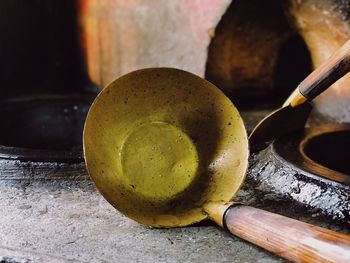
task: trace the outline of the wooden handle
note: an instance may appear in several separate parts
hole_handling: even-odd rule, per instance
[[[350,71],[350,39],[344,45],[322,64],[300,83],[298,87],[299,93],[293,99],[291,103],[292,107],[298,105],[302,103],[306,100],[311,100],[313,99],[324,91],[334,83]],[[304,99],[300,98],[304,97]]]
[[[243,239],[255,244],[280,256],[293,261],[298,262],[350,262],[350,236],[339,233],[309,224],[276,214],[247,206],[241,205],[234,205],[227,209],[223,218],[224,226],[233,234]]]

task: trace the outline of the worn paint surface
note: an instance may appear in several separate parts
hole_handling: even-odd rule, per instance
[[[81,22],[84,33],[84,43],[86,49],[87,67],[91,80],[103,87],[114,79],[131,71],[148,67],[174,67],[186,70],[204,77],[205,66],[207,57],[207,48],[214,33],[217,24],[231,1],[227,0],[200,0],[188,1],[184,0],[174,1],[168,1],[154,0],[150,1],[134,0],[129,1],[119,0],[100,1],[96,0],[81,0]]]

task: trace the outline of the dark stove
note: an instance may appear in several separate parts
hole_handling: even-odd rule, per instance
[[[277,139],[265,149],[251,155],[248,178],[256,190],[273,196],[276,200],[281,199],[290,200],[296,202],[302,206],[304,210],[316,214],[322,214],[334,219],[350,224],[350,178],[348,156],[349,158],[349,151],[350,125],[340,124],[327,124],[329,125],[314,126],[303,131]]]

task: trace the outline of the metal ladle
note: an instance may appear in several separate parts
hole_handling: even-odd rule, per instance
[[[84,130],[84,152],[86,164],[90,175],[101,193],[116,209],[137,222],[156,227],[176,227],[185,226],[209,218],[235,235],[288,259],[296,261],[341,262],[350,262],[350,237],[342,234],[258,209],[231,202],[244,180],[248,162],[248,140],[243,122],[237,110],[231,102],[220,90],[210,83],[188,72],[167,68],[152,68],[132,72],[112,82],[98,95],[88,114]]]

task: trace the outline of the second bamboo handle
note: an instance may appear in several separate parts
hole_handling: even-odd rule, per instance
[[[313,99],[324,91],[334,83],[341,78],[350,71],[350,39],[338,50],[322,64],[317,68],[298,85],[299,92],[308,100],[312,100]]]

